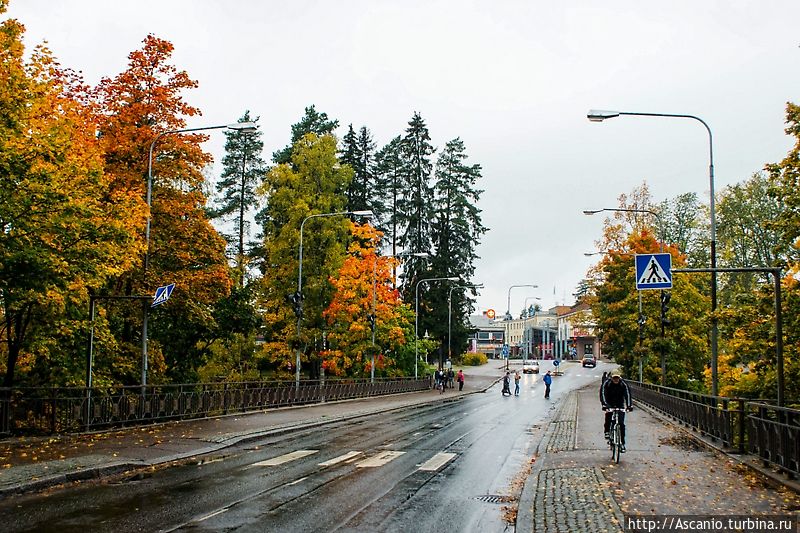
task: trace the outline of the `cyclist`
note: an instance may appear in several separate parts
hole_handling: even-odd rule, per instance
[[[605,414],[604,433],[607,440],[610,436],[610,426],[612,417],[612,413],[607,409],[614,408],[632,410],[632,399],[629,387],[625,381],[621,378],[621,373],[617,370],[611,371],[611,377],[606,379],[602,385],[600,397]],[[620,452],[625,453],[625,412],[619,412],[619,419],[621,438],[621,445]]]

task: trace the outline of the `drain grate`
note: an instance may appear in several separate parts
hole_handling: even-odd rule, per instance
[[[476,500],[482,501],[490,503],[507,503],[515,500],[514,496],[500,495],[484,495],[475,497]]]

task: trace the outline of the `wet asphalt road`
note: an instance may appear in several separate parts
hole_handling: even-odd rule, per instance
[[[604,368],[586,369],[572,363],[554,383],[550,401],[544,400],[540,375],[523,375],[520,397],[501,397],[499,384],[486,393],[291,433],[224,450],[225,454],[130,479],[89,483],[39,494],[14,497],[0,502],[0,521],[3,531],[71,532],[104,531],[282,531],[400,531],[513,531],[513,526],[504,520],[504,504],[497,502],[499,496],[517,495],[533,452],[551,415],[568,392],[598,379]]]

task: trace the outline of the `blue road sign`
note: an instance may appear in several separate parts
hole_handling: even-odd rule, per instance
[[[556,359],[554,360],[553,361],[553,365],[557,367],[560,365],[560,360]]]
[[[661,253],[659,254],[638,254],[635,256],[636,274],[636,287],[638,290],[659,289],[672,289],[671,255],[667,253]]]
[[[170,297],[175,285],[176,284],[172,283],[171,284],[157,288],[151,307],[154,307],[163,303],[167,301]]]
[[[502,354],[505,358],[506,357],[509,355],[509,346],[506,344],[504,344],[502,348]]]

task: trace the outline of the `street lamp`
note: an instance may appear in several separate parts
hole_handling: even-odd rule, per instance
[[[510,297],[511,289],[517,287],[525,287],[538,288],[538,285],[530,284],[524,284],[520,285],[513,285],[509,287],[508,292],[507,307],[506,318],[507,320],[511,319],[510,308]]]
[[[143,271],[143,280],[146,284],[149,261],[151,221],[152,181],[152,173],[153,155],[154,147],[160,138],[165,135],[171,134],[220,129],[228,129],[245,133],[251,133],[256,131],[258,127],[255,122],[239,122],[230,124],[195,128],[187,128],[164,131],[157,134],[151,143],[149,148],[148,167],[147,190],[146,194],[147,212],[145,237],[146,243]],[[142,371],[141,378],[143,390],[147,382],[148,361],[147,346],[147,331],[148,305],[145,300],[143,304],[142,349]]]
[[[424,282],[433,281],[459,281],[459,277],[438,277],[436,278],[427,278],[417,281],[415,289],[415,379],[418,379],[418,328],[419,306],[419,285]]]
[[[454,286],[449,289],[448,298],[448,348],[447,353],[449,359],[452,359],[451,354],[451,330],[452,300],[452,291],[456,289],[479,288],[483,288],[483,283],[479,284],[472,284],[460,286]]]
[[[296,388],[299,389],[300,377],[300,358],[301,354],[300,343],[300,330],[303,313],[302,312],[302,277],[303,255],[303,232],[305,223],[312,218],[339,216],[360,216],[370,218],[374,216],[372,211],[368,210],[360,211],[347,211],[328,213],[321,213],[309,215],[302,220],[300,228],[299,253],[298,282],[297,292],[294,299],[295,309],[295,313],[297,317],[296,328],[297,341],[296,350]]]
[[[713,148],[713,142],[712,133],[707,123],[699,117],[693,115],[611,111],[605,110],[590,110],[586,116],[591,122],[601,122],[605,120],[623,115],[628,116],[636,116],[692,119],[701,123],[705,128],[708,134],[709,146],[709,181],[710,189],[711,251],[711,313],[712,322],[711,341],[711,347],[712,395],[716,396],[718,392],[718,320],[716,316],[717,300],[716,253],[716,229]]]

